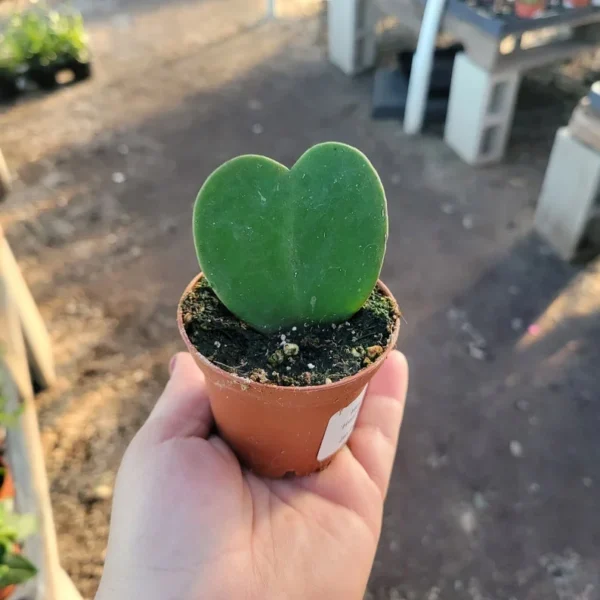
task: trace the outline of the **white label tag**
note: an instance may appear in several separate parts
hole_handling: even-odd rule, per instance
[[[322,461],[326,459],[335,453],[346,443],[354,428],[366,392],[367,386],[365,386],[357,398],[346,407],[333,415],[329,422],[322,442],[318,453],[317,460]]]

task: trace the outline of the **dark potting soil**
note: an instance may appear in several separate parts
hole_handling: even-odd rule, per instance
[[[337,324],[301,324],[274,334],[264,334],[253,329],[230,312],[217,297],[205,279],[201,279],[183,301],[182,306],[183,319],[187,335],[195,347],[209,360],[224,370],[259,382],[287,386],[304,386],[331,383],[352,375],[374,362],[384,351],[398,319],[399,314],[392,301],[376,288],[361,309],[347,321]]]

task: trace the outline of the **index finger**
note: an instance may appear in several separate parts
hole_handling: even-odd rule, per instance
[[[349,439],[348,446],[354,456],[381,491],[382,497],[386,495],[397,447],[399,433],[404,411],[408,382],[408,365],[403,354],[395,350],[389,356],[371,382],[353,433]]]
[[[158,442],[164,441],[168,439],[186,437],[198,437],[207,438],[211,429],[213,419],[203,374],[194,362],[189,353],[179,352],[173,359],[172,373],[169,381],[144,425],[144,430],[151,429],[157,437]]]

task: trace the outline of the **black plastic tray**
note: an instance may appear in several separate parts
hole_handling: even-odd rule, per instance
[[[73,59],[66,59],[47,65],[31,65],[23,72],[16,74],[0,70],[0,101],[11,101],[32,88],[48,91],[55,89],[64,85],[68,85],[88,79],[91,75],[91,62],[83,62]],[[72,73],[72,79],[66,84],[59,83],[58,75],[66,71]]]

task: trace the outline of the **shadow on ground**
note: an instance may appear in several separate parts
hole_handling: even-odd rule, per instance
[[[597,435],[600,413],[596,402],[599,377],[594,367],[600,323],[597,301],[588,315],[565,318],[551,308],[582,273],[541,252],[535,236],[527,236],[468,288],[430,318],[410,328],[402,343],[411,363],[411,392],[386,511],[384,533],[370,587],[373,598],[575,598],[598,588],[598,528],[593,525],[600,457]]]

